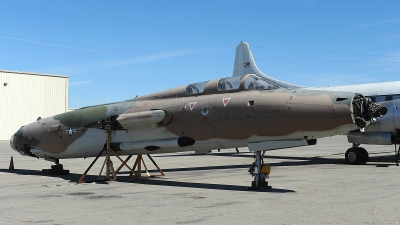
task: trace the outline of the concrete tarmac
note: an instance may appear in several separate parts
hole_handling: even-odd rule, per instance
[[[399,177],[400,167],[395,166],[394,146],[363,146],[370,154],[370,161],[365,165],[344,165],[344,152],[350,147],[345,136],[337,136],[318,140],[317,145],[313,146],[271,151],[267,152],[264,161],[272,166],[269,182],[273,189],[267,191],[247,191],[253,178],[247,172],[253,160],[253,154],[243,147],[238,154],[233,148],[205,155],[196,155],[188,153],[152,155],[167,176],[153,179],[128,179],[128,172],[121,173],[118,182],[109,182],[89,184],[77,184],[76,182],[94,158],[60,160],[65,169],[71,170],[71,175],[42,175],[41,169],[50,168],[51,162],[20,155],[9,147],[9,142],[0,141],[0,224],[177,224],[399,224]],[[97,178],[103,159],[100,159],[89,173],[88,179]],[[8,171],[11,156],[13,156],[15,171]],[[152,174],[157,174],[149,160],[144,158]],[[119,164],[117,159],[113,159],[114,165]],[[135,162],[131,159],[130,166]]]

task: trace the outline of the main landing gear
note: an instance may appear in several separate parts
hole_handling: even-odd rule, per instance
[[[255,151],[254,154],[255,160],[252,165],[248,171],[254,178],[254,181],[252,181],[251,186],[250,188],[249,186],[249,190],[256,190],[271,189],[271,186],[268,186],[268,181],[267,183],[266,179],[269,178],[270,171],[270,167],[269,165],[265,165],[263,161],[263,157],[265,153],[265,151],[261,152],[262,151]]]
[[[55,163],[55,165],[53,165],[52,164],[51,169],[42,169],[42,174],[49,175],[67,175],[69,174],[69,170],[65,170],[63,169],[63,165],[59,163],[59,159],[55,159],[51,158],[50,159],[46,159],[47,161],[51,161]]]
[[[363,148],[358,146],[361,144],[353,143],[353,147],[348,149],[345,154],[345,157],[346,163],[351,164],[365,164],[367,161],[368,163],[369,156],[368,152]]]
[[[363,148],[359,147],[360,144],[354,143],[353,142],[353,147],[348,149],[345,154],[345,157],[346,163],[351,164],[365,164],[367,161],[368,163],[369,156],[368,152]],[[396,157],[395,161],[397,166],[399,166],[400,150],[400,145],[398,149],[397,150],[397,146],[395,143],[395,153]]]

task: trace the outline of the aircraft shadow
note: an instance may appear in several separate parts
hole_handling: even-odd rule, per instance
[[[264,162],[273,166],[301,166],[308,165],[331,164],[345,164],[344,153],[335,154],[331,156],[341,155],[343,158],[327,158],[330,156],[318,157],[311,157],[271,156],[266,154],[264,157]],[[382,152],[378,153],[370,153],[368,163],[363,166],[370,166],[385,167],[395,165],[395,155],[391,152]],[[250,158],[249,164],[243,165],[217,166],[214,168],[219,169],[244,168],[249,168],[251,163],[254,161],[254,157],[252,153],[213,153],[205,157],[212,156],[237,157]],[[203,170],[210,167],[193,167],[189,168],[185,168],[167,169],[162,171],[180,171],[199,170]],[[290,160],[276,163],[270,163],[269,160],[270,159]],[[180,156],[203,157],[203,155],[184,154],[186,155],[178,155]],[[154,156],[155,159],[161,156]],[[386,155],[380,155],[382,154],[388,154]],[[230,168],[223,168],[228,167]]]
[[[337,159],[317,157],[308,158],[304,157],[288,157],[270,156],[265,158],[264,157],[264,162],[268,164],[273,167],[284,166],[294,166],[317,165],[329,165],[327,164],[336,165],[349,165],[344,163],[344,159]],[[247,164],[227,165],[221,166],[191,167],[185,168],[177,168],[163,169],[164,172],[173,172],[196,171],[215,170],[246,169],[250,168],[252,161],[248,161],[250,162]],[[371,166],[384,167],[391,166],[395,165],[394,156],[378,156],[376,157],[370,157],[369,162],[364,165],[359,166]],[[274,163],[268,163],[268,158],[288,160],[292,161],[286,161]],[[155,170],[148,170],[151,172],[158,172]]]
[[[241,191],[247,191],[247,186],[227,185],[221,184],[197,183],[173,181],[165,180],[161,178],[143,179],[128,178],[129,171],[122,171],[118,174],[127,176],[119,176],[119,182],[137,183],[150,185],[171,186],[207,189]],[[316,165],[325,165],[329,164],[334,165],[340,165],[347,166],[344,162],[344,160],[339,158],[305,157],[272,156],[271,156],[268,156],[264,158],[265,163],[268,163],[268,158],[281,159],[285,161],[273,163],[269,163],[272,167],[283,166],[293,166]],[[196,171],[211,171],[220,172],[224,170],[241,169],[247,169],[250,167],[252,160],[247,164],[243,164],[215,166],[194,167],[178,168],[173,168],[163,169],[164,173],[173,172]],[[77,182],[82,174],[72,173],[68,175],[63,175],[43,174],[41,170],[21,169],[7,170],[9,169],[0,168],[0,172],[7,173],[11,173],[21,175],[45,176],[59,178],[73,182]],[[379,153],[374,154],[370,154],[369,162],[367,164],[358,166],[367,166],[386,167],[395,165],[394,159],[395,159],[394,155],[384,155],[374,156]],[[273,188],[267,192],[287,193],[296,191],[290,190]],[[93,175],[87,174],[84,180],[89,181],[98,180],[98,175]],[[157,170],[153,169],[148,171],[152,174],[158,174]],[[92,172],[93,174],[99,171]],[[103,182],[103,183],[107,184],[107,182]],[[251,179],[249,179],[250,184]]]
[[[204,189],[219,190],[242,191],[249,191],[247,186],[231,185],[204,183],[195,183],[189,182],[171,181],[165,180],[161,178],[143,179],[131,178],[127,176],[118,176],[118,182],[133,183],[148,185],[163,186],[178,187],[195,188]],[[11,171],[7,169],[0,169],[0,172],[7,173],[22,175],[27,175],[42,176],[59,178],[73,182],[77,182],[81,175],[81,174],[70,173],[69,175],[60,175],[42,174],[42,171],[38,170],[22,169],[15,169]],[[99,180],[98,176],[92,175],[86,175],[84,180],[89,183],[91,182],[95,182],[98,184],[108,184],[108,182]],[[286,193],[295,192],[294,190],[274,188],[271,189],[259,190],[263,192],[282,193]]]
[[[122,179],[117,181],[119,182],[136,183],[148,185],[163,186],[178,187],[195,188],[204,189],[219,190],[242,191],[249,191],[248,187],[246,186],[233,185],[221,184],[199,183],[173,181],[158,179],[136,179],[132,178],[134,179]],[[276,193],[288,193],[295,192],[294,190],[274,188],[270,189],[260,190],[261,191]],[[250,180],[249,183],[250,185]]]
[[[65,180],[69,180],[71,182],[77,182],[81,176],[83,174],[79,174],[71,173],[67,175],[46,174],[42,173],[42,171],[41,170],[23,169],[16,169],[12,170],[0,168],[0,172],[13,174],[24,175],[32,175],[37,176],[50,177],[61,178]],[[87,175],[86,178],[92,180],[97,179],[97,176],[93,175]]]

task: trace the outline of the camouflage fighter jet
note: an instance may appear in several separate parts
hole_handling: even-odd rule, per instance
[[[356,93],[320,90],[288,89],[268,81],[254,74],[247,74],[243,76],[236,76],[191,84],[139,97],[122,102],[86,107],[73,111],[38,120],[22,127],[12,136],[10,141],[11,147],[23,155],[37,157],[56,162],[60,159],[88,157],[95,157],[105,146],[105,130],[111,132],[110,146],[120,155],[155,154],[188,151],[206,151],[217,149],[247,147],[250,151],[255,153],[256,159],[249,171],[254,177],[253,185],[256,188],[268,178],[268,172],[263,172],[263,156],[266,150],[279,149],[316,144],[316,139],[346,133],[358,128],[364,128],[375,121],[375,117],[384,115],[387,109],[365,99],[361,94]]]

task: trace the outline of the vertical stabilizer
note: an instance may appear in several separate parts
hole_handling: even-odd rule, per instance
[[[257,67],[252,54],[249,46],[247,42],[242,42],[237,46],[234,64],[233,75],[231,76],[240,76],[248,74],[257,74],[255,75],[263,74]]]
[[[247,42],[242,41],[237,47],[236,52],[233,71],[233,75],[231,76],[242,76],[248,74],[255,74],[267,80],[272,83],[284,88],[293,89],[302,87],[303,86],[292,85],[294,84],[287,83],[280,81],[268,76],[259,70],[255,62],[249,46]]]

